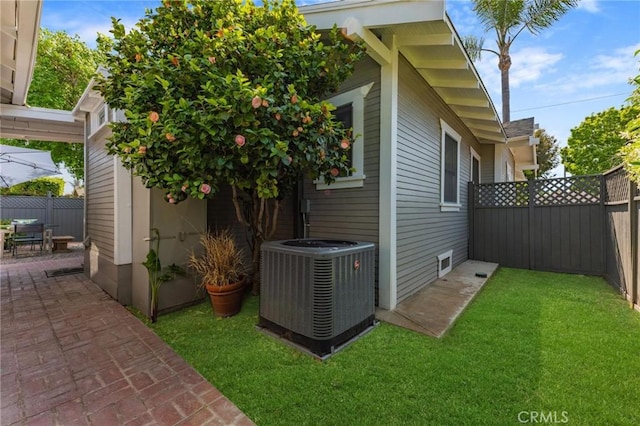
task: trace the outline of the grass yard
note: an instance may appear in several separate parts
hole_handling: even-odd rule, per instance
[[[640,314],[629,309],[617,293],[600,278],[501,268],[448,334],[439,340],[383,323],[365,337],[323,364],[257,331],[258,298],[249,299],[238,316],[223,320],[213,319],[209,302],[162,317],[152,328],[185,359],[259,425],[406,425],[519,424],[518,419],[533,423],[530,417],[542,412],[546,420],[578,425],[640,425]]]

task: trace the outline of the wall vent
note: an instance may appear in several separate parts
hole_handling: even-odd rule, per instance
[[[452,267],[452,250],[449,251],[437,256],[438,262],[438,278],[441,278],[451,271]]]

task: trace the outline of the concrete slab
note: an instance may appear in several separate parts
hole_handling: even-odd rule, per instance
[[[454,269],[444,277],[433,282],[412,296],[398,304],[395,310],[391,311],[380,309],[376,310],[376,317],[380,320],[424,334],[440,338],[447,332],[497,269],[498,264],[478,261],[468,260]]]

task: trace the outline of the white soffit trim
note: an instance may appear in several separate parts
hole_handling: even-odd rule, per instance
[[[15,105],[25,105],[28,91],[33,75],[35,59],[37,52],[38,38],[42,5],[42,0],[34,0],[30,1],[17,1],[16,19],[17,29],[15,43],[15,62],[14,83],[12,99],[11,103]]]

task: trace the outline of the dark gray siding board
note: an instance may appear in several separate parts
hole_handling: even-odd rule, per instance
[[[437,256],[449,250],[453,250],[453,267],[458,265],[468,258],[467,189],[466,183],[469,179],[470,156],[469,145],[481,155],[481,148],[474,137],[461,121],[403,57],[399,69],[398,138],[397,205],[397,284],[399,302],[411,295],[427,284],[437,279]],[[462,135],[460,150],[460,201],[462,205],[459,212],[440,212],[440,156],[441,137],[440,118]],[[481,168],[485,171],[484,156]]]
[[[314,183],[307,179],[304,188],[304,198],[311,200],[311,204],[309,236],[357,240],[379,243],[379,176],[380,126],[380,66],[370,58],[366,58],[357,64],[355,74],[342,85],[336,94],[346,92],[373,82],[374,83],[365,100],[364,135],[355,143],[364,143],[364,173],[366,177],[363,187],[359,188],[316,190]]]

